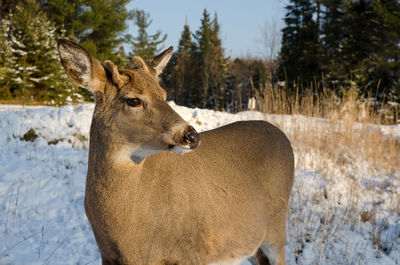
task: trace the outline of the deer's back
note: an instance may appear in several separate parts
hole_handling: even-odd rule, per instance
[[[147,159],[144,165],[143,180],[148,183],[147,196],[149,201],[154,201],[150,210],[158,215],[153,225],[159,229],[172,229],[176,235],[191,235],[186,238],[206,244],[199,249],[206,249],[209,255],[218,255],[213,249],[223,250],[228,254],[233,251],[243,251],[243,256],[247,255],[248,247],[254,244],[254,240],[258,237],[260,244],[264,237],[264,232],[269,219],[274,215],[286,213],[289,195],[293,180],[293,154],[289,141],[281,131],[269,123],[258,121],[239,122],[213,130],[201,133],[201,144],[197,149],[183,156],[169,153],[161,153]],[[236,242],[236,238],[247,239],[240,242]],[[235,257],[242,254],[234,252]],[[153,193],[152,189],[158,190]]]

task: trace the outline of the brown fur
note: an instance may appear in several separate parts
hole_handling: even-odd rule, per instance
[[[140,67],[134,70],[118,70],[107,62],[107,67],[90,73],[91,79],[79,84],[96,92],[96,105],[91,126],[89,160],[86,188],[85,205],[87,216],[92,226],[104,264],[170,265],[175,264],[201,265],[216,264],[257,254],[259,264],[269,264],[260,247],[264,243],[274,251],[270,258],[276,259],[276,264],[286,264],[284,257],[284,247],[286,239],[286,219],[289,196],[293,180],[294,160],[290,142],[280,130],[267,122],[259,121],[239,122],[199,134],[202,142],[198,148],[189,153],[182,155],[171,152],[161,152],[146,157],[142,162],[138,163],[125,159],[120,151],[129,146],[147,146],[167,151],[171,145],[181,145],[181,136],[187,125],[177,113],[171,109],[165,101],[166,95],[155,78],[159,70],[156,65],[163,60],[164,55],[153,60],[154,66]],[[143,109],[133,109],[126,105],[126,98],[141,98],[145,103]],[[77,48],[67,40],[60,40],[59,47],[61,59],[68,52],[69,46]],[[69,69],[75,69],[64,60],[63,64],[69,77],[78,75],[69,73]],[[88,62],[94,62],[94,58],[82,51],[81,56],[89,56]],[[170,57],[171,49],[165,53]]]

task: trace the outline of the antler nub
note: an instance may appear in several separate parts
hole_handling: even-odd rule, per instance
[[[120,74],[116,65],[114,65],[111,61],[107,60],[102,64],[111,72],[112,76],[113,82],[119,86],[121,86],[125,84],[129,81],[129,77],[125,76]]]

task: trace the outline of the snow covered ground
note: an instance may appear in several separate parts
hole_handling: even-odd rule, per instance
[[[28,107],[0,105],[0,264],[101,264],[96,244],[84,212],[83,204],[88,152],[88,136],[93,108],[93,104],[59,107]],[[290,203],[288,226],[287,261],[291,264],[400,264],[400,168],[389,173],[360,159],[344,157],[341,166],[313,150],[303,150],[294,143],[296,160],[295,182]],[[301,116],[277,115],[266,115],[255,112],[245,112],[233,114],[181,107],[171,103],[175,110],[198,130],[203,131],[239,120],[264,119],[279,125],[290,136],[296,134],[297,124],[316,123],[322,131],[329,121]],[[391,135],[400,139],[400,126],[370,127],[381,131],[382,135]]]

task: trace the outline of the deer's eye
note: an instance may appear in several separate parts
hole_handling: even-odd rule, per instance
[[[127,104],[131,107],[139,107],[143,106],[143,101],[138,98],[127,98],[126,100]]]

